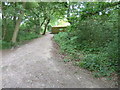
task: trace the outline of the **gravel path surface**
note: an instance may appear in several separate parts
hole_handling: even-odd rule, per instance
[[[57,57],[56,58],[54,54],[57,50],[54,47],[52,39],[53,35],[52,34],[48,34],[40,38],[32,40],[32,41],[15,49],[7,50],[3,50],[2,55],[2,87],[5,88],[103,88],[107,87],[108,88],[112,86],[104,82],[103,81],[92,77],[92,75],[88,72],[78,67],[73,66],[68,63],[68,64],[63,62],[62,60]]]

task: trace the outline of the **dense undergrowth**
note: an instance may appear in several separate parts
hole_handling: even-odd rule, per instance
[[[20,45],[25,42],[31,40],[35,38],[41,37],[43,35],[39,35],[35,33],[31,32],[26,32],[22,30],[19,32],[19,34],[17,40],[17,42],[13,44],[12,42],[8,40],[9,41],[5,40],[7,41],[2,41],[1,39],[0,44],[0,49],[8,49],[13,47],[17,47],[15,46]]]
[[[115,10],[113,12],[108,15],[99,15],[93,16],[73,25],[70,26],[72,27],[69,27],[67,32],[61,32],[58,34],[54,36],[54,40],[58,43],[63,53],[67,53],[67,57],[71,57],[66,59],[65,61],[75,60],[76,64],[77,65],[81,67],[85,68],[93,72],[93,75],[96,77],[106,76],[110,76],[114,74],[118,71],[118,17],[118,12],[119,11]],[[81,56],[82,54],[83,56],[83,57]],[[71,60],[66,60],[69,59]]]

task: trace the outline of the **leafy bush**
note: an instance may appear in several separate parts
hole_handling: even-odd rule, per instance
[[[71,54],[78,59],[80,59],[80,61],[76,63],[81,67],[85,68],[93,72],[96,77],[103,76],[109,76],[115,73],[119,70],[118,65],[118,29],[117,24],[118,26],[117,15],[118,15],[117,10],[114,10],[113,12],[109,14],[110,15],[98,15],[90,17],[83,21],[79,21],[79,23],[72,24],[71,28],[69,28],[68,32],[63,32],[58,34],[54,36],[55,41],[59,44],[62,51],[68,53],[68,55],[72,55]],[[81,61],[80,56],[80,52],[83,52],[84,57]],[[113,15],[112,13],[113,13],[115,14]],[[116,15],[116,19],[115,17]]]
[[[115,67],[116,66],[112,65],[113,63],[109,61],[106,54],[104,53],[102,54],[97,55],[99,54],[88,54],[84,57],[84,61],[83,59],[79,64],[79,66],[83,67],[91,71],[95,71],[95,75],[98,76],[110,76],[114,71],[115,73]]]
[[[0,49],[7,49],[12,47],[12,43],[10,42],[8,42],[0,40]]]
[[[33,32],[28,32],[20,31],[18,37],[18,41],[21,42],[27,40],[29,40],[39,37],[39,35]]]
[[[25,32],[21,30],[19,33],[17,40],[17,41],[14,45],[12,42],[3,40],[0,40],[0,49],[8,49],[12,47],[12,46],[16,46],[27,40],[29,40],[40,37],[41,36],[37,34],[32,32]]]
[[[72,37],[70,38],[67,32],[60,32],[59,34],[54,36],[55,41],[59,43],[60,46],[62,51],[64,52],[65,51],[68,53],[74,53],[75,51],[76,46],[74,44],[74,38],[76,37]]]

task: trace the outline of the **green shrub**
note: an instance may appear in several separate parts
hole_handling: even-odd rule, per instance
[[[8,49],[12,47],[12,46],[16,46],[27,40],[29,40],[40,37],[41,36],[35,33],[29,32],[20,31],[17,39],[17,41],[14,45],[11,41],[8,40],[4,41],[6,40],[0,40],[0,49]]]
[[[115,72],[115,67],[112,62],[109,61],[106,54],[104,53],[100,54],[87,54],[84,58],[84,60],[80,61],[79,66],[83,67],[91,71],[95,71],[97,73],[95,75],[99,74],[97,75],[102,76],[109,76],[113,73]]]
[[[10,42],[8,42],[0,40],[0,49],[7,49],[12,47],[12,43]]]
[[[24,41],[33,39],[39,37],[39,35],[33,32],[28,32],[20,31],[17,39],[19,43],[20,42],[23,42]]]
[[[79,21],[79,23],[71,24],[73,25],[69,28],[68,32],[63,32],[58,34],[54,36],[55,41],[58,43],[62,51],[68,54],[68,58],[72,53],[72,57],[76,57],[75,58],[80,59],[79,63],[78,61],[76,62],[78,66],[85,68],[93,72],[94,76],[98,77],[101,76],[109,76],[115,73],[119,70],[118,65],[118,29],[117,10],[115,10],[109,15],[104,15],[100,16],[98,15],[90,17],[83,21]],[[81,61],[80,56],[80,53],[81,51],[84,56],[84,57]],[[114,14],[114,15],[112,14],[113,12]],[[116,15],[116,19],[115,17]]]

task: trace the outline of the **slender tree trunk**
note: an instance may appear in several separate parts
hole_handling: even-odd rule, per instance
[[[5,38],[6,32],[7,31],[6,27],[2,27],[2,32],[3,30],[2,35],[2,40],[6,39]]]
[[[7,28],[6,24],[7,26],[6,19],[4,16],[4,11],[3,13],[4,9],[4,6],[0,7],[2,8],[2,22],[4,21],[4,24],[2,23],[2,40],[6,39],[5,38],[6,33],[7,29]],[[2,5],[4,5],[3,2]]]
[[[47,28],[48,25],[50,21],[50,20],[49,18],[46,24],[45,23],[45,27],[44,31],[42,35],[45,35]]]
[[[16,41],[19,30],[20,25],[22,18],[21,16],[20,16],[17,21],[16,24],[15,28],[12,39],[12,42],[15,43]]]
[[[21,11],[21,15],[19,16],[17,22],[16,20],[16,25],[14,31],[12,39],[12,42],[15,43],[17,38],[20,26],[21,20],[22,22],[22,18],[24,15],[24,11]],[[25,6],[25,2],[23,2],[23,9]]]
[[[6,22],[6,21],[3,16],[2,14],[2,22],[4,20],[4,24],[2,23],[2,40],[4,40],[6,32],[6,26],[5,28]]]
[[[42,26],[47,18],[45,17],[43,21],[40,25],[42,28]]]
[[[38,26],[40,26],[40,30],[41,30],[43,25],[45,22],[47,18],[45,17],[41,24]]]
[[[16,24],[16,13],[14,13],[14,19],[13,17],[14,27]],[[13,3],[15,4],[14,6],[15,12],[16,10],[17,2]]]

